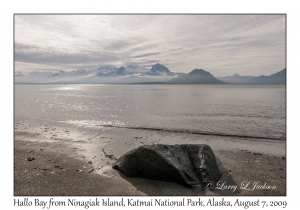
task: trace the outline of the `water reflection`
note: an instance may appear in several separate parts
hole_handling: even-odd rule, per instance
[[[77,87],[75,86],[64,86],[62,87],[54,88],[51,90],[61,90],[65,91],[70,90],[79,90],[82,88],[78,86]]]

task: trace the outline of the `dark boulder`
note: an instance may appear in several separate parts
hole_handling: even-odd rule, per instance
[[[158,144],[156,145],[144,145],[128,152],[122,156],[113,164],[113,168],[118,170],[128,177],[138,177],[158,180],[175,182],[186,186],[204,189],[207,182],[211,182],[216,183],[221,178],[221,174],[217,165],[213,150],[207,145],[193,145],[189,144],[177,145],[166,145]]]

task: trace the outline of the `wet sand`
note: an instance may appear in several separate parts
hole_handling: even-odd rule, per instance
[[[93,150],[88,148],[94,148],[94,144],[90,144],[87,140],[82,140],[83,136],[72,135],[72,131],[61,128],[57,128],[45,125],[35,125],[28,123],[20,122],[16,122],[15,127],[14,150],[14,196],[41,196],[45,195],[58,196],[75,196],[80,195],[85,196],[135,196],[144,195],[167,196],[212,195],[216,196],[279,195],[286,195],[286,159],[285,155],[272,155],[246,149],[229,149],[226,147],[223,149],[214,150],[218,165],[223,176],[217,186],[210,186],[204,191],[188,188],[175,183],[158,181],[139,178],[128,178],[116,171],[108,167],[125,152],[140,145],[128,141],[123,144],[118,143],[123,149],[110,150],[109,147],[116,147],[117,143],[111,145],[107,144],[114,141],[114,137],[99,138],[103,141],[104,146]],[[142,140],[148,138],[139,134],[140,137],[131,139],[140,144],[148,144],[149,142]],[[127,144],[128,148],[124,148]]]

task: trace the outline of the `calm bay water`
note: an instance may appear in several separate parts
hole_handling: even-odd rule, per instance
[[[282,85],[71,85],[66,85],[15,85],[15,119],[40,123],[49,122],[67,124],[73,126],[103,126],[120,128],[154,130],[162,130],[175,133],[191,133],[209,135],[263,138],[278,140],[286,140],[286,87]]]

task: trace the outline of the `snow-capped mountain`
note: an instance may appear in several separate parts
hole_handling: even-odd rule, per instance
[[[31,72],[27,74],[23,74],[22,72],[16,72],[15,81],[17,83],[33,83],[37,82],[41,83],[45,82],[54,83],[77,83],[75,82],[84,83],[99,83],[97,82],[106,83],[124,83],[147,82],[165,81],[182,74],[180,73],[175,73],[171,72],[168,68],[158,63],[154,65],[150,70],[144,67],[131,65],[126,67],[122,66],[118,68],[112,65],[100,66],[99,68],[90,70],[80,69],[75,70],[71,71],[65,71],[61,70],[57,72]]]
[[[123,67],[121,67],[116,71],[116,75],[125,75],[125,67],[121,66]]]
[[[125,72],[127,74],[134,74],[145,73],[149,71],[147,68],[139,66],[133,66],[132,65],[125,67],[124,73]]]
[[[144,76],[146,72],[150,71],[147,68],[139,66],[135,66],[129,65],[131,66],[123,67],[123,66],[118,69],[118,73],[120,73],[117,75],[126,75],[127,77],[130,76],[136,76],[134,77]]]
[[[151,69],[150,70],[144,67],[138,66],[133,66],[131,65],[126,67],[122,66],[119,68],[117,68],[113,66],[106,66],[98,68],[96,76],[133,76],[137,77],[144,76],[176,76],[176,73],[170,72],[170,70],[166,67],[165,66],[158,63],[154,65],[153,65]]]
[[[102,66],[95,70],[92,70],[88,72],[92,74],[95,73],[95,75],[100,76],[115,75],[116,75],[116,71],[119,69],[117,67],[109,65],[105,66]]]
[[[53,74],[53,76],[60,76],[65,75],[66,72],[62,70],[58,71],[58,72]]]
[[[88,72],[86,70],[82,69],[77,69],[79,70],[72,71],[74,77],[75,76],[84,76],[88,74]]]
[[[133,66],[131,65],[126,67],[122,66],[119,68],[112,66],[107,66],[99,67],[96,71],[96,76],[144,76],[147,71],[149,71],[147,68],[138,66]],[[94,71],[90,71],[91,73]]]
[[[170,70],[166,67],[165,66],[158,63],[152,66],[152,67],[146,74],[150,76],[176,76],[176,74],[172,72],[170,72]]]
[[[52,73],[52,76],[55,77],[64,77],[73,76],[75,77],[88,75],[88,72],[86,70],[82,69],[77,69],[79,70],[74,70],[70,72],[66,72],[62,70],[61,70],[56,73]]]

